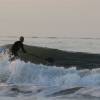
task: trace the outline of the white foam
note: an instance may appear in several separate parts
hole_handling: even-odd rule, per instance
[[[20,60],[16,60],[12,62],[9,62],[8,59],[8,55],[2,55],[4,59],[0,60],[0,79],[1,83],[2,81],[6,84],[10,83],[8,84],[23,85],[32,85],[43,88],[42,93],[39,93],[43,95],[46,94],[48,95],[61,90],[66,89],[73,87],[87,87],[84,89],[88,90],[88,95],[89,94],[97,96],[100,94],[96,92],[100,91],[98,90],[93,90],[93,88],[90,92],[91,87],[95,87],[100,86],[100,69],[88,70],[77,70],[76,67],[74,67],[66,69],[63,67],[60,68],[56,66],[48,66],[40,64],[36,64],[30,63],[31,62],[25,63],[25,62]],[[82,90],[82,92],[87,93],[87,92],[84,91],[86,90]]]
[[[76,87],[77,85],[84,86],[90,86],[91,83],[91,87],[93,85],[99,85],[100,83],[100,75],[97,69],[96,69],[97,71],[93,71],[94,70],[90,71],[89,70],[87,71],[79,71],[75,68],[64,69],[64,68],[53,67],[40,64],[39,65],[31,63],[30,62],[26,63],[23,61],[17,60],[15,61],[14,61],[10,63],[7,61],[3,61],[5,62],[0,63],[0,73],[2,76],[2,73],[9,75],[9,78],[7,80],[8,83],[19,84],[30,84],[30,83],[32,84],[48,86],[69,86],[67,87],[75,85]]]

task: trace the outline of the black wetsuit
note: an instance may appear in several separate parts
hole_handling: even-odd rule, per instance
[[[18,52],[21,48],[24,53],[26,52],[23,46],[23,43],[20,41],[16,41],[13,45],[11,49],[11,51],[12,55],[17,56],[18,56]]]

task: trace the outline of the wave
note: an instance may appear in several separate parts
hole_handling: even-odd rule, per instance
[[[18,59],[12,62],[9,62],[8,59],[9,59],[7,54],[2,55],[4,54],[0,55],[0,60],[1,58],[0,65],[0,81],[5,80],[6,80],[6,82],[17,84],[17,83],[22,84],[26,83],[28,84],[32,83],[32,84],[48,86],[67,86],[67,87],[75,85],[78,86],[87,86],[91,84],[92,85],[99,85],[100,83],[99,78],[100,80],[100,70],[99,68],[91,70],[87,69],[83,70],[77,70],[77,68],[75,67],[69,68],[67,69],[63,67],[52,66],[48,66],[41,64],[35,64],[30,62],[26,63],[25,62]]]
[[[6,87],[6,91],[7,93],[10,91],[15,91],[19,92],[23,94],[27,94],[32,95],[33,93],[36,94],[38,93],[38,95],[47,96],[51,97],[54,96],[59,96],[63,95],[74,94],[74,96],[78,94],[80,95],[84,95],[88,94],[90,96],[94,96],[99,97],[99,94],[96,92],[100,91],[100,88],[96,88],[99,87],[100,87],[100,68],[89,70],[90,69],[79,70],[78,71],[76,67],[72,67],[67,69],[63,67],[52,66],[48,66],[41,64],[35,64],[30,62],[26,63],[25,62],[18,59],[14,61],[10,62],[8,60],[8,54],[3,53],[0,55],[0,89],[1,87],[2,86],[1,83],[5,84],[3,86],[2,88],[5,90],[3,87]],[[0,90],[0,95],[2,95],[2,93]],[[4,91],[3,92],[5,95]]]

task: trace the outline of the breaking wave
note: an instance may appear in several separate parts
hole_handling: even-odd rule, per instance
[[[7,59],[9,59],[8,54],[7,54],[4,52],[0,54],[0,87],[2,86],[2,82],[7,88],[8,85],[11,89],[12,87],[13,86],[18,87],[18,90],[14,89],[18,92],[23,92],[26,88],[26,91],[28,88],[28,93],[32,93],[30,94],[33,95],[33,92],[29,92],[31,89],[31,91],[35,91],[35,95],[36,94],[44,96],[49,96],[65,94],[75,94],[71,97],[78,95],[85,95],[91,96],[100,97],[98,92],[100,92],[100,68],[96,69],[88,70],[90,69],[79,70],[78,71],[76,67],[72,67],[67,69],[63,67],[51,66],[49,66],[41,64],[36,64],[29,62],[27,62],[27,63],[18,59],[14,61],[11,62]],[[1,90],[0,95],[2,95],[2,91]],[[24,90],[22,88],[24,85]],[[3,94],[5,94],[4,92],[3,90]],[[75,90],[74,92],[72,91]],[[21,88],[22,90],[20,90]],[[71,89],[73,90],[70,90]]]

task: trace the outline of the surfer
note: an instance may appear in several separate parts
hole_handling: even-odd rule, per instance
[[[11,62],[13,60],[19,56],[18,53],[18,52],[20,49],[24,52],[22,53],[26,53],[26,49],[25,51],[23,43],[24,41],[24,37],[22,35],[19,39],[19,41],[16,41],[12,46],[10,52],[11,52],[10,57]],[[11,57],[12,56],[14,57]]]

